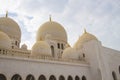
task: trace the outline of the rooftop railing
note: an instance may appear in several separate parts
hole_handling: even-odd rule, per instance
[[[77,59],[70,59],[56,58],[58,59],[48,56],[31,56],[31,52],[29,51],[16,50],[12,49],[14,50],[2,49],[0,49],[0,56],[3,56],[1,55],[6,56],[15,57],[24,58],[31,59],[35,59],[40,60],[38,59],[45,60],[56,61],[63,62],[67,62],[78,63],[82,63],[80,62],[84,63],[87,63],[85,59],[86,58],[80,58],[79,60]]]

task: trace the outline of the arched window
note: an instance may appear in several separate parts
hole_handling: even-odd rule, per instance
[[[117,77],[115,72],[114,71],[112,72],[113,80],[117,80]]]
[[[17,46],[17,41],[15,41],[15,45]]]
[[[21,76],[18,74],[17,74],[13,75],[14,76],[10,79],[13,80],[22,80]]]
[[[85,58],[85,54],[83,52],[83,58]]]
[[[12,46],[12,49],[14,49],[14,46]]]
[[[82,80],[87,80],[85,76],[82,76]]]
[[[73,80],[72,76],[68,76],[68,79],[66,80]]]
[[[40,75],[39,79],[37,80],[46,80],[46,77],[44,75]]]
[[[55,47],[51,46],[52,56],[54,57],[55,56],[54,52],[54,48]]]
[[[30,74],[26,77],[26,80],[35,80],[34,76]]]
[[[63,43],[62,45],[61,43],[61,48],[64,49]]]
[[[79,80],[81,79],[77,76],[75,76],[75,80]]]
[[[58,42],[57,46],[58,44],[58,49],[60,49],[60,44]]]
[[[119,67],[119,75],[120,73],[120,65]]]
[[[0,55],[1,53],[1,48],[0,50]]]
[[[53,75],[51,75],[49,79],[50,80],[56,80],[56,77]]]
[[[59,78],[59,80],[65,80],[64,76],[61,75]]]
[[[0,74],[0,80],[7,80],[4,74]]]

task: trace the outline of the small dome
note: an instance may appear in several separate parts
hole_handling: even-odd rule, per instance
[[[76,52],[74,48],[69,47],[67,48],[63,51],[63,53],[62,58],[65,59],[79,59],[79,54],[77,53]]]
[[[21,31],[18,25],[13,19],[6,17],[1,17],[0,20],[0,30],[4,32],[11,38],[15,38],[19,40],[21,39]]]
[[[0,48],[5,49],[10,49],[11,47],[11,41],[7,34],[3,33],[5,32],[0,31]]]
[[[93,40],[98,40],[95,36],[85,31],[83,35],[81,36],[80,37],[76,43],[75,43],[74,47],[79,47],[85,43],[86,42]]]
[[[58,23],[53,21],[49,21],[45,23],[38,29],[37,36],[37,41],[44,40],[45,40],[46,37],[50,37],[51,39],[56,40],[60,40],[66,42],[67,42],[67,35],[65,29]],[[48,35],[49,33],[49,36]]]
[[[33,45],[32,50],[32,56],[53,56],[51,54],[51,50],[49,45],[47,45],[49,44],[44,41],[38,41]]]
[[[68,42],[65,46],[65,49],[69,47],[71,47]]]
[[[27,45],[25,44],[24,44],[20,47],[22,48],[20,49],[27,50]]]

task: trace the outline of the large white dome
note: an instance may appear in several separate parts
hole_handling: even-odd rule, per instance
[[[47,45],[49,44],[44,41],[38,41],[33,45],[32,50],[31,54],[32,53],[31,55],[34,56],[52,56],[51,51],[51,49],[49,45]]]
[[[3,49],[10,49],[11,47],[11,41],[7,34],[3,33],[5,32],[0,31],[0,48]]]
[[[80,37],[76,43],[75,43],[74,47],[79,48],[85,43],[92,40],[98,40],[95,36],[85,31],[81,37],[80,35]]]
[[[1,17],[0,20],[0,30],[4,32],[11,38],[17,39],[20,40],[21,38],[21,31],[17,23],[12,19],[8,17]]]
[[[49,21],[45,23],[41,26],[40,27],[38,30],[37,35],[37,41],[44,40],[45,40],[46,36],[49,35],[50,35],[50,38],[54,40],[58,40],[62,41],[67,42],[67,35],[65,29],[58,23],[53,21]]]

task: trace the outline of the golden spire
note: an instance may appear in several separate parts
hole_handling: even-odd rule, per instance
[[[84,27],[84,33],[87,33],[86,29]]]
[[[8,16],[8,11],[6,11],[6,19]]]
[[[52,20],[51,19],[51,15],[49,15],[49,19],[50,23]]]

